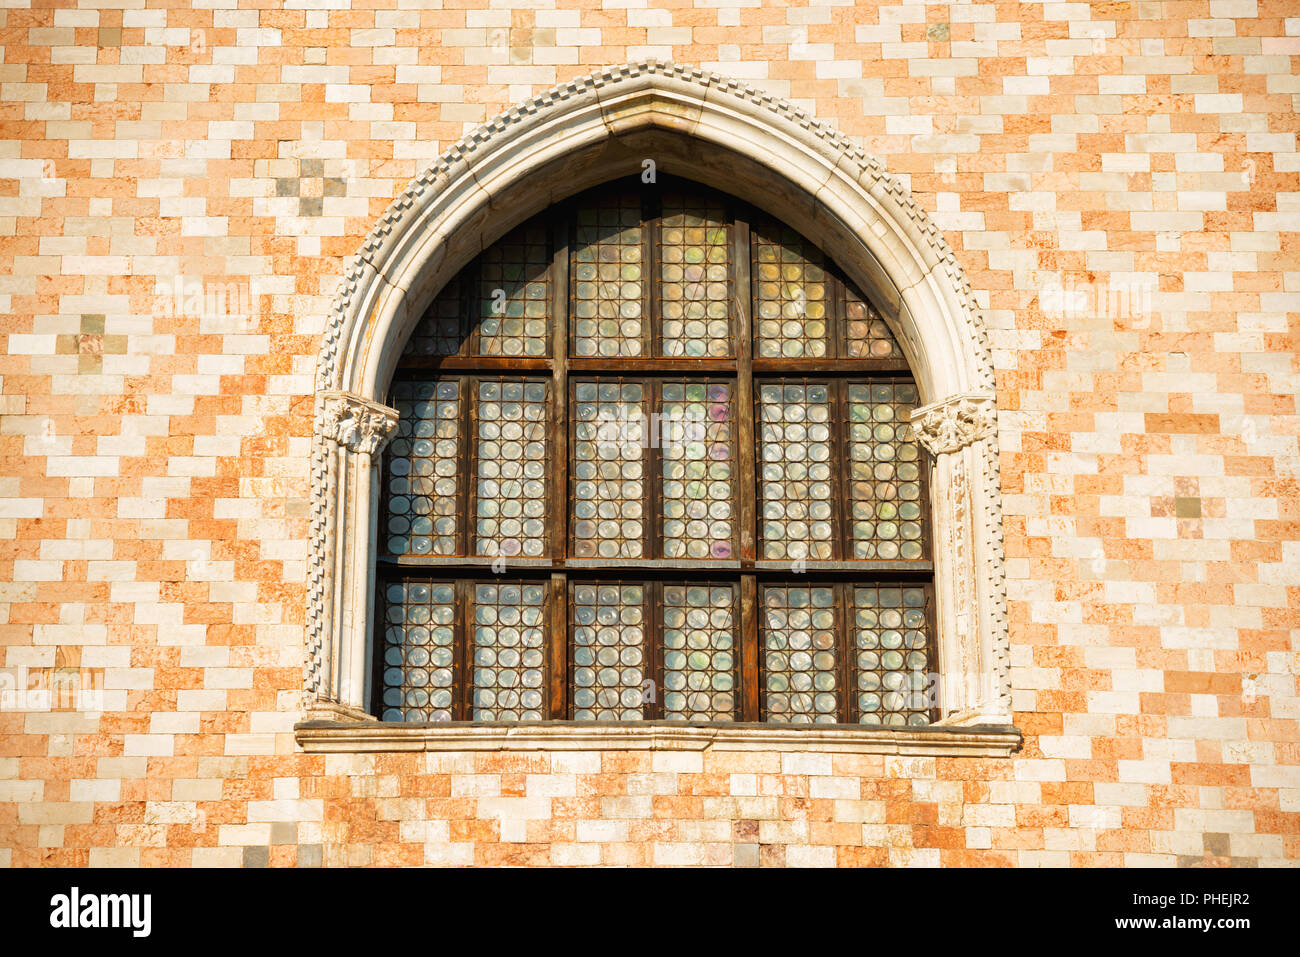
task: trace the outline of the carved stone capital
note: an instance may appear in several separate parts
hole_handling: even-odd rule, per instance
[[[965,393],[915,410],[911,415],[914,433],[923,446],[934,455],[955,452],[991,435],[996,429],[996,414],[993,396],[973,393]]]
[[[323,437],[352,451],[375,455],[382,449],[397,428],[398,414],[396,410],[347,392],[332,391],[320,393],[321,411],[319,419]]]

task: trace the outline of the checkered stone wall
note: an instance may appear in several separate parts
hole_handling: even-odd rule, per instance
[[[652,2],[398,5],[330,2],[111,8],[71,0],[57,8],[0,8],[0,678],[0,865],[72,864],[302,866],[347,864],[1142,865],[1294,864],[1300,857],[1300,292],[1299,15],[1285,0],[1105,3]],[[619,750],[525,753],[304,754],[294,740],[302,687],[313,376],[319,339],[343,263],[406,182],[469,130],[516,102],[597,68],[650,56],[739,77],[835,126],[902,179],[957,253],[991,328],[997,379],[1015,716],[1025,747],[1011,758]]]

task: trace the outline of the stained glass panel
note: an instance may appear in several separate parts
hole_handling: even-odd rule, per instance
[[[755,326],[756,356],[760,358],[819,358],[828,356],[828,290],[825,261],[819,250],[793,230],[779,225],[757,224],[752,231],[753,268],[752,277],[755,306]]]
[[[918,586],[882,586],[857,587],[853,591],[854,639],[856,654],[858,721],[863,724],[924,726],[930,724],[930,710],[933,706],[934,669],[929,644],[925,589]]]
[[[548,390],[547,382],[509,379],[478,381],[475,430],[475,522],[476,554],[494,557],[541,557],[546,549]]]
[[[660,232],[660,304],[662,315],[661,338],[663,355],[673,357],[724,357],[733,354],[729,320],[731,293],[730,264],[730,231],[721,203],[673,194],[664,198]]]
[[[478,353],[484,355],[542,357],[549,354],[548,331],[551,309],[550,255],[544,222],[536,221],[521,226],[484,252],[479,259],[476,304],[478,324]]]
[[[616,721],[639,720],[643,718],[643,694],[647,679],[645,655],[646,621],[646,588],[640,584],[612,583],[577,583],[573,589],[573,703],[575,721]]]
[[[730,721],[735,719],[736,699],[736,609],[736,590],[734,585],[689,584],[665,584],[663,594],[663,714],[666,719],[698,721]]]
[[[759,386],[759,438],[762,558],[776,560],[829,560],[833,558],[831,403],[827,384],[789,381]]]
[[[573,470],[574,555],[579,558],[638,558],[643,556],[645,475],[644,458],[647,440],[644,389],[640,383],[616,382],[579,382],[575,387]]]
[[[461,280],[457,277],[451,280],[439,293],[427,309],[409,340],[406,350],[408,355],[454,355],[460,350],[464,333],[462,318]]]
[[[388,447],[386,548],[391,555],[454,555],[457,551],[456,497],[460,478],[458,464],[461,398],[459,380],[432,380],[417,382],[397,382],[392,389],[392,401],[399,414],[398,428]]]
[[[618,357],[639,356],[644,353],[645,319],[643,312],[646,291],[644,280],[645,240],[640,197],[633,192],[609,197],[578,210],[571,266],[573,334],[571,345],[572,354],[581,357]]]
[[[474,585],[472,613],[472,718],[477,721],[541,720],[545,714],[544,684],[545,678],[546,599],[548,586],[540,583],[494,584]]]
[[[848,358],[862,358],[903,360],[904,356],[895,338],[885,322],[871,305],[851,287],[846,286],[844,304],[845,332]]]
[[[454,587],[450,582],[412,583],[392,582],[384,590],[385,604],[384,657],[382,673],[382,721],[450,721],[453,717],[453,626],[455,614]]]
[[[663,546],[665,558],[728,559],[733,556],[732,496],[731,387],[728,383],[670,382],[661,384],[661,416],[659,429],[662,454]]]
[[[834,589],[828,586],[800,587],[770,586],[763,589],[760,629],[763,654],[763,711],[765,720],[778,723],[835,723],[838,719],[838,684],[836,670]]]
[[[909,418],[918,397],[913,383],[884,381],[872,383],[848,383],[849,457],[853,557],[858,559],[915,560],[923,557],[923,534],[920,453]]]

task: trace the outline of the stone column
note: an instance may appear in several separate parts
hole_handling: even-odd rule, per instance
[[[308,717],[367,718],[369,680],[367,651],[374,610],[374,562],[378,505],[378,456],[398,426],[398,411],[351,393],[327,390],[316,395],[312,531],[314,560],[309,570],[309,590],[306,707]]]
[[[996,409],[992,395],[963,393],[915,410],[910,417],[918,440],[932,456],[931,495],[933,514],[937,640],[939,656],[941,709],[944,724],[1010,723],[1009,701],[995,644],[999,627],[1004,628],[1001,587],[991,570],[1002,568],[1000,537],[994,538],[988,519],[990,505],[997,501],[997,490],[986,487],[997,478],[996,468],[990,473],[987,456],[996,454]]]

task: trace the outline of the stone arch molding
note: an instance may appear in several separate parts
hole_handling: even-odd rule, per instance
[[[993,366],[983,319],[953,252],[902,183],[842,134],[789,103],[738,81],[684,66],[648,60],[574,79],[512,108],[466,136],[410,183],[385,212],[347,266],[326,324],[317,365],[306,633],[305,706],[310,718],[363,718],[367,714],[378,494],[378,455],[396,425],[396,413],[381,402],[405,341],[430,299],[466,262],[518,223],[575,192],[618,176],[640,173],[645,157],[659,168],[744,196],[818,241],[854,281],[877,300],[911,363],[924,404],[913,417],[921,441],[932,454],[937,612],[943,723],[952,725],[1010,724],[1010,657],[1006,613]]]

